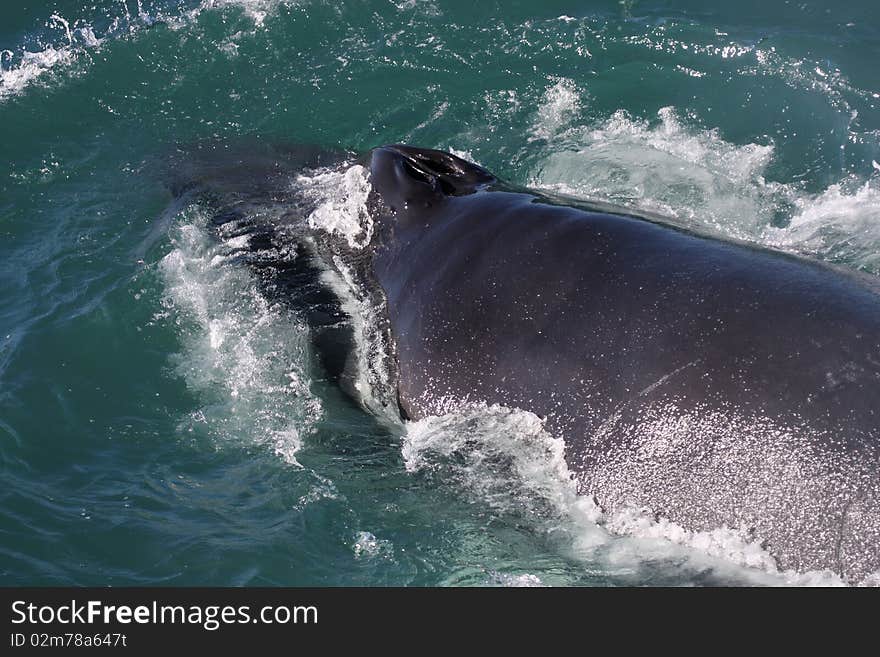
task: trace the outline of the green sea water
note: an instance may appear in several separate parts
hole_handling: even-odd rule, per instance
[[[705,230],[880,275],[880,7],[875,0],[518,2],[207,0],[47,0],[0,7],[0,585],[470,585],[837,584],[831,574],[778,572],[769,554],[726,530],[700,535],[641,517],[605,518],[571,490],[559,441],[527,414],[499,408],[405,425],[388,424],[361,411],[321,375],[302,318],[262,297],[249,271],[225,260],[199,209],[174,202],[160,175],[179,148],[200,140],[229,139],[312,144],[358,151],[393,141],[454,150],[515,183],[658,212]]]

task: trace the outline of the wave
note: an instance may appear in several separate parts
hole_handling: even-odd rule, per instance
[[[695,532],[653,515],[649,509],[626,508],[609,515],[603,512],[589,495],[579,495],[564,458],[564,440],[547,433],[539,417],[522,410],[476,404],[465,410],[408,423],[401,447],[407,470],[452,488],[475,503],[488,506],[497,513],[513,517],[515,522],[526,522],[564,554],[586,566],[601,567],[612,575],[642,581],[648,571],[675,579],[700,575],[715,583],[723,582],[755,585],[842,586],[846,584],[832,571],[799,572],[779,569],[773,557],[760,544],[734,528],[720,527],[712,531]],[[526,574],[529,585],[540,584],[540,579]],[[870,577],[864,584],[874,584]]]
[[[284,3],[284,0],[207,0],[183,2],[136,0],[136,7],[133,12],[126,1],[112,5],[105,12],[74,19],[66,18],[57,13],[52,14],[45,23],[44,28],[29,36],[28,43],[0,51],[0,103],[18,95],[51,72],[59,70],[69,71],[76,66],[88,67],[93,55],[109,43],[122,38],[136,38],[150,28],[161,25],[177,30],[192,24],[206,11],[234,8],[251,21],[254,29],[260,29],[271,12]]]
[[[253,274],[246,267],[230,266],[237,249],[246,248],[247,235],[220,244],[206,231],[207,216],[196,208],[184,213],[171,232],[171,250],[158,265],[166,287],[165,307],[160,317],[171,317],[179,325],[183,349],[174,359],[174,369],[200,401],[200,407],[182,422],[181,432],[205,435],[222,443],[268,445],[287,463],[298,465],[296,454],[323,416],[323,407],[319,396],[311,390],[315,376],[307,326],[300,318],[280,304],[269,301],[261,292]]]
[[[702,129],[672,107],[661,108],[654,119],[640,119],[621,109],[609,117],[585,123],[575,122],[573,82],[561,80],[550,86],[536,114],[531,137],[548,141],[527,177],[528,186],[571,196],[614,203],[637,210],[661,214],[686,227],[814,257],[873,273],[880,273],[880,176],[875,168],[864,176],[849,175],[818,193],[810,193],[802,184],[769,181],[767,171],[774,161],[775,147],[773,142],[737,144],[725,140],[717,129]]]

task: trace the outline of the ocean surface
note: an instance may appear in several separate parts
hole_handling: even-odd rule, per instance
[[[453,150],[513,183],[658,212],[707,232],[770,246],[880,275],[880,7],[876,0],[506,2],[211,0],[47,0],[0,7],[0,585],[595,585],[840,584],[830,572],[781,572],[767,552],[728,527],[698,534],[634,511],[608,518],[573,490],[559,437],[548,435],[530,413],[493,407],[401,425],[366,414],[321,375],[301,316],[261,295],[251,271],[235,264],[207,228],[204,209],[174,201],[161,175],[172,155],[196,141],[247,138],[259,143],[306,143],[358,151],[392,141]],[[335,198],[340,181],[317,180],[323,194]],[[327,212],[345,212],[345,194]]]

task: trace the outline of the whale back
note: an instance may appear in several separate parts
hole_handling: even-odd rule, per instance
[[[548,429],[565,440],[567,462],[583,494],[592,495],[609,513],[637,507],[696,532],[728,527],[764,544],[782,567],[802,570],[831,569],[856,582],[880,569],[880,294],[868,280],[800,257],[703,236],[637,217],[549,204],[539,195],[482,188],[469,195],[445,197],[439,213],[434,205],[425,222],[398,222],[382,236],[373,260],[377,279],[385,292],[398,363],[401,408],[410,419],[454,411],[477,402],[529,410],[544,418]]]

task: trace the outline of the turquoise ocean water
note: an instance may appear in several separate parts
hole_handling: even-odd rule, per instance
[[[704,230],[803,254],[880,275],[880,7],[875,0],[518,2],[207,0],[50,0],[2,5],[0,20],[0,585],[468,585],[837,584],[831,574],[779,572],[768,553],[726,529],[699,535],[634,513],[608,519],[572,492],[558,438],[546,434],[532,415],[496,408],[403,426],[384,423],[356,408],[319,373],[302,319],[261,296],[250,272],[227,261],[198,208],[175,204],[157,172],[179,144],[238,137],[360,150],[392,141],[456,150],[514,183],[661,212]]]

